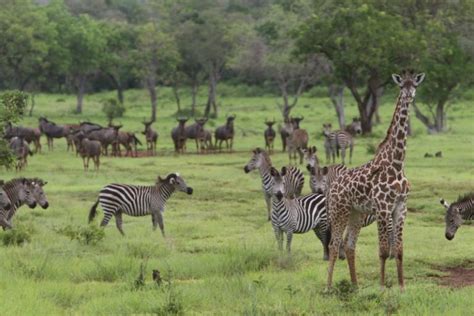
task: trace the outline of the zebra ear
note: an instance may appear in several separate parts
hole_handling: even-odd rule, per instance
[[[273,167],[271,167],[270,172],[271,176],[275,177],[279,175],[278,171]]]
[[[316,175],[316,169],[314,167],[310,167],[310,171],[309,169],[311,175],[314,175],[312,176]]]
[[[309,164],[306,165],[307,170],[311,173],[311,171],[313,167]]]
[[[326,175],[328,174],[328,169],[326,166],[321,169],[321,174],[325,176]]]
[[[42,181],[41,179],[40,186],[44,186],[49,182],[45,181]]]
[[[440,198],[440,202],[447,210],[449,208],[449,204],[442,198],[441,200]]]
[[[281,171],[281,175],[284,176],[285,176],[287,172],[287,168],[286,167],[282,167]]]
[[[174,177],[170,177],[169,179],[169,183],[172,184],[174,184],[176,180]]]

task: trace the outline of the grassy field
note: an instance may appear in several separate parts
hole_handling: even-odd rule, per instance
[[[246,174],[242,171],[254,147],[263,146],[264,118],[280,117],[274,97],[238,98],[229,95],[221,98],[221,116],[208,122],[207,129],[223,124],[225,113],[236,113],[235,154],[195,155],[194,143],[188,144],[189,155],[173,155],[170,131],[175,124],[175,107],[169,91],[162,91],[158,111],[158,156],[147,158],[103,158],[100,173],[83,173],[81,159],[67,152],[64,139],[56,141],[54,152],[48,152],[43,138],[43,153],[30,158],[27,170],[18,175],[13,171],[3,171],[3,180],[18,176],[39,176],[49,182],[45,188],[51,206],[46,210],[21,208],[14,222],[19,231],[28,233],[32,241],[16,246],[0,245],[0,315],[105,314],[170,314],[257,315],[344,314],[467,315],[474,311],[474,287],[454,288],[439,285],[442,267],[463,266],[474,269],[474,232],[472,226],[463,225],[452,242],[444,238],[444,211],[438,201],[441,196],[449,201],[474,188],[474,115],[471,101],[459,101],[449,113],[449,133],[429,136],[417,120],[413,120],[413,135],[408,141],[406,172],[411,184],[408,219],[404,228],[406,291],[401,294],[396,283],[395,261],[388,262],[388,289],[382,293],[379,288],[379,268],[376,224],[362,230],[357,249],[357,268],[361,288],[354,292],[345,286],[349,277],[346,261],[338,261],[335,272],[336,293],[324,294],[327,262],[322,261],[322,246],[312,233],[294,236],[291,260],[277,251],[272,229],[267,220],[258,173]],[[113,220],[105,230],[105,237],[96,244],[86,244],[83,237],[71,240],[66,232],[95,231],[87,228],[87,214],[101,188],[108,183],[153,184],[157,176],[178,170],[194,191],[192,197],[178,192],[169,200],[165,214],[166,240],[158,231],[152,232],[151,217],[135,218],[124,216],[125,237],[120,236]],[[83,116],[73,115],[75,97],[63,95],[37,95],[34,115],[23,120],[22,125],[37,126],[37,116],[44,115],[58,123],[75,123],[83,119],[105,124],[106,120],[101,110],[100,101],[114,93],[102,93],[86,97]],[[302,126],[310,132],[310,142],[323,152],[322,123],[337,121],[328,98],[306,97],[301,99],[293,114],[305,116]],[[391,117],[396,93],[395,89],[385,96],[381,108],[382,122],[371,137],[357,139],[352,166],[361,165],[373,156],[367,153],[368,144],[378,144],[383,138]],[[127,113],[119,121],[126,131],[142,131],[141,120],[149,115],[148,98],[143,90],[126,92]],[[288,163],[288,155],[278,152],[271,157],[276,167]],[[160,269],[164,282],[158,287],[150,277],[154,269]],[[348,119],[356,115],[356,107],[348,95],[346,109]],[[423,158],[426,152],[432,153],[443,151],[443,158]],[[5,241],[7,232],[0,232],[0,237]],[[94,225],[103,217],[101,211]],[[282,148],[278,138],[276,148]],[[306,183],[304,192],[310,192]]]

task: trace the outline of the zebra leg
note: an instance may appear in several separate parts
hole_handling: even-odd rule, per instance
[[[353,148],[353,143],[351,143],[350,146],[350,151],[349,155],[350,153],[349,160],[349,164],[352,164],[352,160]]]
[[[329,258],[329,249],[328,247],[330,238],[329,231],[329,230],[324,231],[319,228],[315,228],[314,230],[315,234],[317,237],[321,242],[323,246],[323,260],[327,261]]]
[[[273,228],[274,230],[275,236],[276,238],[279,251],[282,251],[283,249],[283,233],[280,228],[274,226]]]
[[[341,152],[341,154],[342,164],[345,165],[345,161],[346,147],[344,146],[340,148]]]
[[[287,240],[286,249],[289,255],[291,252],[291,245],[293,233],[293,231],[289,230],[287,232]]]
[[[117,228],[123,237],[125,235],[122,228],[122,222],[123,224],[122,217],[122,210],[121,212],[120,210],[116,212],[115,215],[116,224]]]
[[[105,227],[108,224],[114,213],[115,212],[109,211],[105,211],[104,209],[104,217],[100,225],[101,227]]]
[[[156,230],[157,226],[159,226],[163,237],[165,237],[164,226],[162,214],[160,211],[155,211],[157,212],[152,212],[152,218],[153,226],[153,230]]]
[[[270,221],[271,219],[271,195],[265,194],[264,196],[266,204],[267,210],[267,220]]]

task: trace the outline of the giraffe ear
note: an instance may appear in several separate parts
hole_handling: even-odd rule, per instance
[[[392,74],[392,78],[397,85],[401,87],[402,85],[402,79],[400,75],[396,74]]]
[[[417,86],[422,83],[425,77],[425,73],[419,73],[421,74],[417,74],[415,77],[415,85]]]

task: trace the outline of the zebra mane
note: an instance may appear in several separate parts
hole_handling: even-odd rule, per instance
[[[4,190],[13,188],[14,187],[26,180],[27,180],[26,178],[22,177],[20,178],[15,178],[8,181],[3,185],[3,188]]]
[[[452,204],[456,203],[460,203],[465,202],[469,200],[474,200],[474,192],[470,192],[463,195],[460,195],[457,200]]]
[[[262,155],[266,163],[270,166],[272,166],[272,163],[269,155],[266,151],[261,149],[262,148],[256,148],[254,151],[254,153],[257,153]]]

